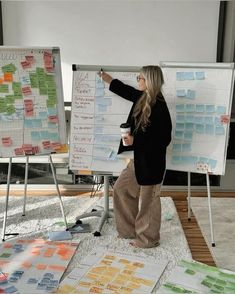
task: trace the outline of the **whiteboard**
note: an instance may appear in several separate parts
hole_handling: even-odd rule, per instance
[[[120,139],[120,124],[126,122],[132,103],[124,99],[109,91],[109,85],[101,80],[97,73],[102,68],[99,66],[85,66],[73,65],[72,109],[71,114],[70,144],[70,154],[69,165],[71,170],[84,170],[97,171],[106,173],[119,173],[126,165],[126,161],[123,155],[117,155]],[[111,67],[102,67],[103,70],[108,71],[113,78],[117,78],[128,84],[137,87],[136,77],[138,73],[139,68]]]
[[[29,155],[39,155],[50,154],[56,152],[65,152],[67,148],[66,130],[64,108],[61,69],[60,52],[59,48],[31,48],[1,47],[0,50],[0,157],[15,157]]]
[[[165,83],[163,87],[163,93],[169,108],[173,125],[172,136],[172,141],[167,150],[167,169],[201,173],[210,173],[218,175],[224,174],[225,168],[227,146],[228,142],[229,123],[220,123],[221,116],[225,119],[230,116],[234,77],[234,64],[226,63],[219,64],[215,63],[173,63],[161,62]],[[113,78],[118,78],[126,83],[138,88],[136,80],[139,68],[131,67],[121,67],[83,66],[74,65],[71,123],[70,144],[70,158],[69,162],[71,170],[86,170],[119,173],[126,165],[125,152],[117,156],[120,139],[120,132],[119,127],[121,123],[125,122],[129,113],[132,103],[108,91],[109,85],[102,82],[96,73],[102,68],[111,74]]]
[[[168,104],[173,124],[172,141],[167,153],[167,169],[182,171],[205,173],[211,173],[217,175],[223,175],[225,171],[226,156],[229,133],[229,126],[228,117],[230,116],[234,81],[234,63],[172,63],[162,62],[161,65],[163,71],[165,82],[163,89],[163,93]]]

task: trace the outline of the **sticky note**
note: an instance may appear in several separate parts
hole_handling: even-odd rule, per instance
[[[185,97],[186,95],[186,91],[183,89],[178,89],[180,90],[176,90],[176,96],[179,97]]]
[[[195,72],[195,79],[200,80],[204,80],[205,78],[205,73],[203,72]]]

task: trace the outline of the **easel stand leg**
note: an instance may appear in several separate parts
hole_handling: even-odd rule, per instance
[[[5,204],[5,208],[3,224],[2,235],[2,241],[5,241],[5,236],[13,235],[15,236],[20,234],[18,233],[5,233],[6,229],[7,214],[8,210],[9,195],[10,187],[11,170],[12,164],[12,158],[9,158],[8,170],[7,183],[7,190]]]
[[[188,221],[191,221],[191,175],[189,171],[188,173],[188,195],[187,199],[188,205]]]
[[[98,228],[98,230],[93,233],[95,237],[96,236],[101,236],[101,230],[105,221],[108,220],[109,217],[113,217],[113,215],[111,211],[109,209],[109,177],[108,175],[104,175],[104,209],[99,211],[93,211],[89,213],[85,213],[77,217],[76,216],[76,221],[78,224],[82,222],[80,220],[87,217],[91,217],[95,216],[97,217],[101,217]]]
[[[209,216],[210,226],[211,233],[211,237],[212,247],[215,247],[214,237],[213,222],[212,218],[211,203],[211,196],[210,189],[209,174],[206,174],[207,189],[208,199]]]
[[[26,200],[27,194],[28,175],[29,159],[29,158],[30,157],[26,156],[25,172],[24,188],[24,196],[23,205],[23,209],[22,216],[25,216]]]
[[[52,173],[53,174],[54,182],[56,187],[57,193],[59,198],[61,211],[63,216],[66,229],[68,228],[68,226],[64,210],[63,203],[61,197],[60,191],[58,185],[57,179],[56,178],[54,166],[52,160],[51,155],[49,155],[49,159]]]

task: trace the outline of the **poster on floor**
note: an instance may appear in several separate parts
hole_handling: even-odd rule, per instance
[[[0,267],[1,271],[0,276],[0,293],[9,293],[30,294],[47,293],[51,292],[57,288],[61,278],[73,256],[79,243],[65,242],[54,242],[41,239],[19,239],[14,241],[4,242],[0,248]]]
[[[182,293],[190,293],[199,294],[203,293],[207,294],[212,293],[219,293],[224,294],[235,293],[235,272],[230,271],[218,268],[213,266],[209,266],[205,264],[194,261],[182,260],[176,268],[172,272],[166,283],[162,285],[158,292],[159,294]]]
[[[163,273],[169,261],[163,259],[163,260],[157,262],[150,258],[142,257],[135,255],[118,252],[104,250],[98,248],[88,255],[85,259],[81,261],[80,265],[71,272],[61,283],[57,293],[61,294],[77,292],[86,293],[104,293],[109,292],[122,293],[150,293],[153,289]]]

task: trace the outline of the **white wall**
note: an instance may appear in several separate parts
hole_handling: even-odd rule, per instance
[[[216,58],[217,37],[219,10],[219,1],[170,1],[128,0],[124,1],[119,0],[90,0],[85,1],[2,1],[3,20],[4,46],[57,46],[61,47],[61,53],[65,101],[71,101],[72,71],[71,64],[112,65],[136,66],[150,64],[155,64],[162,61],[214,62]]]

